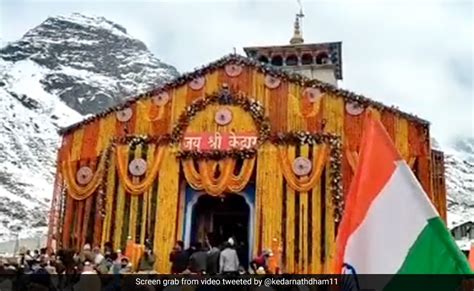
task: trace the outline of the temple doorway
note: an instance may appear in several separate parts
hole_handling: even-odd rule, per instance
[[[249,262],[249,254],[250,234],[251,230],[250,223],[250,208],[244,196],[242,195],[228,193],[221,197],[217,197],[206,194],[199,196],[193,208],[191,222],[192,220],[190,242],[204,242],[207,234],[210,234],[214,241],[219,245],[225,242],[231,237],[235,237],[236,248],[242,265],[246,267]]]

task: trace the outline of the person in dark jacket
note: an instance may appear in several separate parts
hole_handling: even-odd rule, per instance
[[[189,261],[189,270],[193,273],[201,274],[205,274],[206,273],[207,263],[207,252],[203,247],[201,243],[196,243],[195,246],[196,251],[190,256]]]
[[[179,274],[183,272],[187,268],[188,264],[189,257],[187,252],[184,249],[184,245],[182,241],[178,241],[170,254],[170,255],[169,259],[172,264],[171,271],[174,274]]]
[[[217,247],[215,238],[213,234],[212,233],[207,235],[206,242],[207,244],[209,249],[207,255],[207,266],[206,268],[207,274],[214,275],[219,273],[219,263],[220,249]]]

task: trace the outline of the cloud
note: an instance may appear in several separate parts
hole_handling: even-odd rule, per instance
[[[399,0],[395,1],[303,1],[305,16],[303,26],[305,42],[343,41],[343,87],[391,105],[397,105],[403,110],[414,113],[432,122],[432,135],[444,143],[460,135],[474,136],[473,119],[474,114],[473,93],[473,49],[472,45],[473,21],[471,1],[418,1]],[[71,1],[51,2],[35,1],[2,3],[0,38],[10,40],[18,38],[27,30],[51,15],[79,12],[103,16],[124,26],[131,35],[144,41],[157,56],[166,62],[174,65],[181,71],[189,71],[231,52],[236,48],[241,54],[243,46],[287,44],[291,36],[294,16],[298,9],[296,0],[274,1],[202,1],[181,0],[175,1],[122,2],[118,1],[80,2]]]

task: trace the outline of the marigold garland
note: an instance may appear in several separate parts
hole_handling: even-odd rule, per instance
[[[78,185],[76,181],[76,176],[73,168],[73,163],[69,161],[64,161],[62,165],[62,173],[69,191],[68,192],[71,197],[76,200],[82,200],[86,199],[95,192],[99,185],[101,184],[104,172],[105,167],[105,163],[108,158],[109,154],[109,150],[105,150],[101,155],[99,163],[97,169],[94,174],[91,180],[87,185],[83,186]]]
[[[241,150],[235,149],[230,150],[222,151],[217,150],[207,151],[178,151],[177,157],[183,160],[198,160],[202,159],[207,160],[220,160],[229,158],[238,159],[249,159],[255,157],[257,150],[255,149],[245,149]]]
[[[161,163],[163,159],[164,151],[164,147],[158,147],[156,150],[155,157],[152,162],[150,160],[150,166],[146,176],[144,180],[139,183],[134,183],[128,176],[128,168],[127,159],[129,151],[129,146],[119,145],[116,147],[117,163],[119,175],[124,187],[130,194],[135,195],[143,194],[151,186],[155,179],[160,167]]]
[[[235,159],[228,158],[220,161],[210,160],[202,160],[198,161],[199,167],[199,172],[195,167],[193,160],[182,160],[183,171],[186,179],[193,189],[210,191],[214,195],[220,195],[226,191],[233,192],[239,192],[243,190],[248,183],[252,175],[255,163],[255,158],[245,159],[242,164],[239,174],[234,174],[236,163]],[[215,175],[218,166],[221,173],[217,178]]]
[[[312,171],[310,176],[298,177],[293,173],[292,169],[292,165],[288,157],[288,148],[281,146],[278,148],[280,165],[285,178],[289,186],[296,191],[301,192],[305,192],[309,191],[316,186],[318,182],[326,162],[328,153],[326,144],[321,144],[318,149],[315,147],[313,151]]]
[[[194,164],[194,160],[190,159],[188,159],[182,161],[183,170],[185,177],[185,178],[192,188],[196,190],[201,190],[204,188],[201,177],[199,173],[195,168]]]
[[[204,189],[206,192],[214,196],[218,196],[224,193],[228,186],[228,182],[233,172],[235,165],[235,159],[229,159],[224,161],[224,165],[221,173],[219,178],[217,179],[216,183],[211,179],[210,174],[208,170],[208,167],[205,161],[198,161],[199,169],[203,183]]]
[[[381,111],[387,111],[422,125],[427,131],[429,127],[429,122],[418,117],[418,116],[406,113],[393,106],[387,106],[379,102],[370,99],[362,95],[354,93],[315,79],[310,79],[298,73],[290,73],[273,66],[267,64],[263,64],[256,60],[240,56],[235,54],[230,54],[191,73],[183,75],[160,87],[134,97],[129,99],[125,102],[86,119],[76,124],[61,129],[59,134],[65,134],[77,128],[88,124],[111,113],[116,112],[133,104],[139,100],[144,99],[151,98],[156,95],[187,84],[190,81],[196,78],[215,71],[229,64],[248,66],[263,74],[267,74],[285,81],[297,84],[303,87],[311,87],[320,89],[322,93],[328,93],[335,94],[350,102],[354,102],[365,108],[370,107],[375,108]]]
[[[254,169],[255,163],[255,157],[253,157],[249,159],[244,159],[241,169],[238,175],[236,175],[232,174],[228,183],[228,189],[232,192],[240,192],[244,189],[251,177]]]
[[[323,96],[319,96],[318,98],[319,99],[314,102],[310,102],[308,98],[304,96],[299,99],[301,99],[301,103],[300,103],[302,115],[307,118],[316,116],[319,113],[321,105],[321,101],[323,98]]]
[[[232,92],[227,88],[223,88],[223,89],[212,94],[207,94],[202,98],[196,100],[190,105],[186,109],[180,116],[172,131],[171,139],[173,143],[178,144],[182,141],[185,132],[189,124],[198,113],[202,111],[208,106],[212,104],[229,105],[239,106],[245,111],[250,113],[254,121],[258,131],[258,143],[261,144],[266,141],[270,134],[270,123],[268,119],[265,115],[265,110],[260,102],[247,97],[244,93],[240,92],[238,93]]]

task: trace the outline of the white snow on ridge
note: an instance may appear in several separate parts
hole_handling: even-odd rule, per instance
[[[60,71],[61,73],[81,79],[81,82],[91,85],[109,87],[113,87],[117,86],[118,80],[112,77],[97,74],[91,71],[78,69],[67,66],[61,66]]]
[[[34,99],[36,101],[42,105],[40,109],[39,107],[37,112],[51,116],[53,115],[58,118],[57,122],[65,126],[81,121],[84,117],[69,107],[56,96],[46,92],[40,82],[46,74],[50,73],[51,71],[28,59],[14,63],[4,61],[0,59],[0,68],[4,75],[0,75],[0,79],[8,80],[8,82],[4,89],[19,95],[22,94]]]
[[[69,15],[61,15],[54,17],[57,19],[64,20],[69,22],[73,22],[80,25],[99,28],[107,30],[111,33],[121,36],[129,38],[130,37],[126,32],[124,28],[118,29],[117,25],[103,17],[93,16],[88,16],[78,13],[74,13]]]

